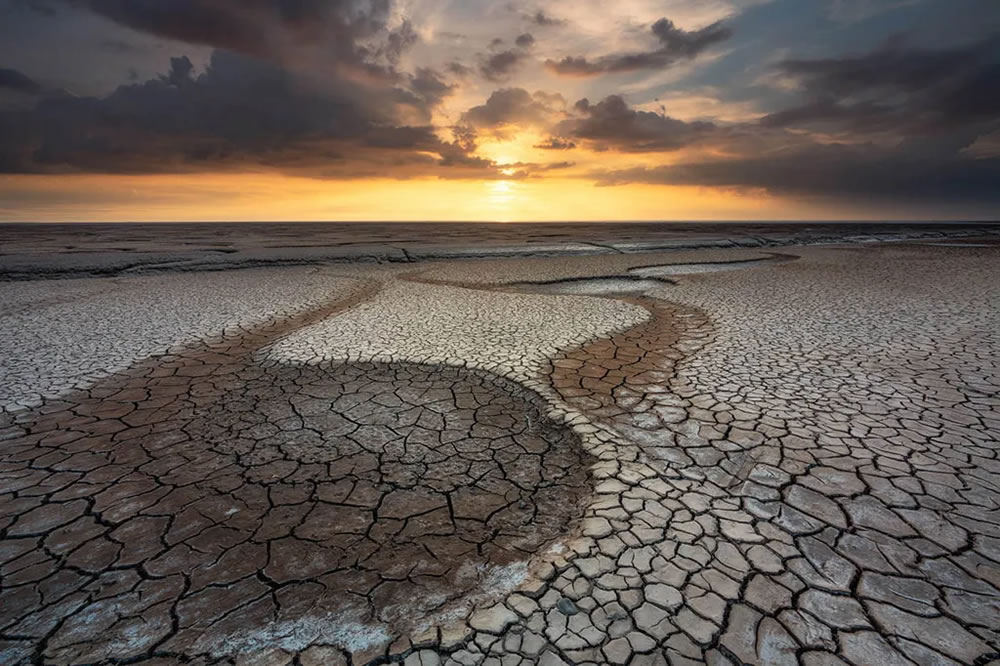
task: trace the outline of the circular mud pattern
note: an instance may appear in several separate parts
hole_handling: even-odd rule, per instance
[[[326,584],[364,597],[373,611],[366,620],[390,624],[395,630],[408,629],[471,591],[492,573],[516,579],[518,565],[503,574],[492,567],[522,563],[544,544],[565,531],[571,518],[582,512],[581,502],[588,490],[587,462],[573,437],[546,418],[540,402],[513,383],[483,372],[397,362],[279,368],[247,383],[241,391],[229,393],[195,425],[212,451],[252,471],[254,481],[269,486],[269,496],[282,495],[278,531],[269,535],[271,559],[262,573],[279,584],[336,573],[350,585],[331,580]]]
[[[320,643],[359,657],[368,650],[382,653],[396,636],[420,631],[433,622],[465,617],[469,603],[504,595],[524,579],[527,559],[547,542],[564,533],[589,496],[588,460],[572,434],[548,420],[539,397],[490,373],[408,363],[361,363],[294,366],[261,361],[261,349],[294,326],[279,322],[264,329],[206,343],[175,355],[155,358],[79,392],[29,411],[0,416],[0,583],[0,653],[18,662],[72,663],[233,658],[275,648],[295,653]]]

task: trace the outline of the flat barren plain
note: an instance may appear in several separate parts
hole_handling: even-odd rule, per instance
[[[590,246],[591,253],[411,261],[322,261],[219,270],[159,263],[137,275],[116,264],[103,275],[32,279],[29,264],[0,290],[0,664],[210,664],[325,665],[800,664],[807,665],[1000,664],[1000,245],[992,236],[648,251]]]

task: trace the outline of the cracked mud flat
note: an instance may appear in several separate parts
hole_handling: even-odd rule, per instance
[[[759,253],[703,252],[701,262],[669,254],[529,260],[429,265],[417,273],[343,267],[329,304],[148,359],[81,389],[8,414],[0,450],[0,663],[199,663],[324,664],[396,662],[411,664],[985,664],[1000,658],[1000,285],[996,285],[997,248],[866,247],[793,250],[797,261],[669,277],[637,293],[609,289],[596,296],[513,293],[503,284],[622,277],[654,265],[754,261]]]
[[[36,406],[44,399],[75,388],[85,388],[98,379],[157,353],[230,329],[253,325],[319,307],[349,281],[315,269],[292,269],[283,271],[250,270],[221,273],[195,273],[138,277],[68,280],[58,284],[45,281],[0,283],[0,330],[7,332],[0,361],[0,411]]]
[[[179,658],[254,653],[273,645],[302,650],[314,642],[331,642],[359,653],[400,633],[425,629],[436,619],[469,614],[463,602],[500,597],[525,579],[529,556],[566,529],[588,491],[587,460],[571,433],[554,426],[540,411],[539,400],[511,382],[483,372],[402,362],[332,364],[322,368],[260,363],[256,352],[286,331],[362,302],[375,290],[351,285],[340,302],[316,312],[160,357],[32,411],[16,413],[5,424],[4,463],[20,470],[6,474],[6,489],[18,494],[5,502],[3,618],[6,636],[31,636],[35,645],[20,645],[20,658],[61,663],[86,663],[164,653]]]

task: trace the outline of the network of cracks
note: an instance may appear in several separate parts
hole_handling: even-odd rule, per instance
[[[650,311],[648,322],[564,351],[542,364],[535,390],[482,370],[407,362],[276,363],[264,353],[275,339],[367,300],[378,286],[368,285],[323,309],[150,359],[81,391],[4,417],[0,458],[0,663],[43,663],[492,664],[984,664],[1000,659],[1000,472],[996,448],[998,398],[989,371],[965,391],[934,382],[941,369],[917,356],[894,388],[815,422],[786,406],[763,411],[740,399],[738,379],[709,396],[695,379],[699,358],[718,341],[718,326],[704,310],[662,299],[669,271],[637,266],[616,282],[571,280],[500,287],[544,291],[571,283],[574,292],[624,300]],[[854,390],[847,372],[830,378],[839,391]],[[908,387],[934,387],[917,397]]]
[[[317,641],[359,654],[401,634],[426,632],[436,622],[467,615],[469,602],[505,595],[526,578],[529,556],[565,531],[589,492],[588,459],[573,434],[548,420],[538,397],[509,381],[484,372],[411,363],[340,363],[315,367],[261,362],[260,348],[301,322],[276,323],[154,359],[40,408],[8,416],[3,428],[3,588],[0,594],[5,662],[87,663],[165,655],[181,659],[257,652],[272,643],[300,650]]]

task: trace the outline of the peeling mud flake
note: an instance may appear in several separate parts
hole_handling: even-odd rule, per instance
[[[289,620],[279,620],[258,628],[236,632],[220,640],[218,644],[208,649],[212,654],[221,657],[241,656],[245,657],[262,654],[275,648],[291,653],[300,652],[313,645],[332,645],[352,654],[360,654],[382,646],[387,646],[392,637],[385,626],[361,624],[344,615],[329,613],[321,615],[311,615]]]
[[[638,278],[630,276],[614,276],[612,277],[574,278],[548,282],[532,283],[514,283],[510,286],[533,292],[572,295],[588,295],[595,296],[617,294],[640,294],[672,283],[668,281],[655,279]]]
[[[717,272],[722,272],[747,269],[783,263],[788,261],[792,261],[796,258],[789,255],[776,254],[766,258],[750,259],[735,261],[664,264],[631,268],[628,272],[632,275],[651,278],[690,275]]]

